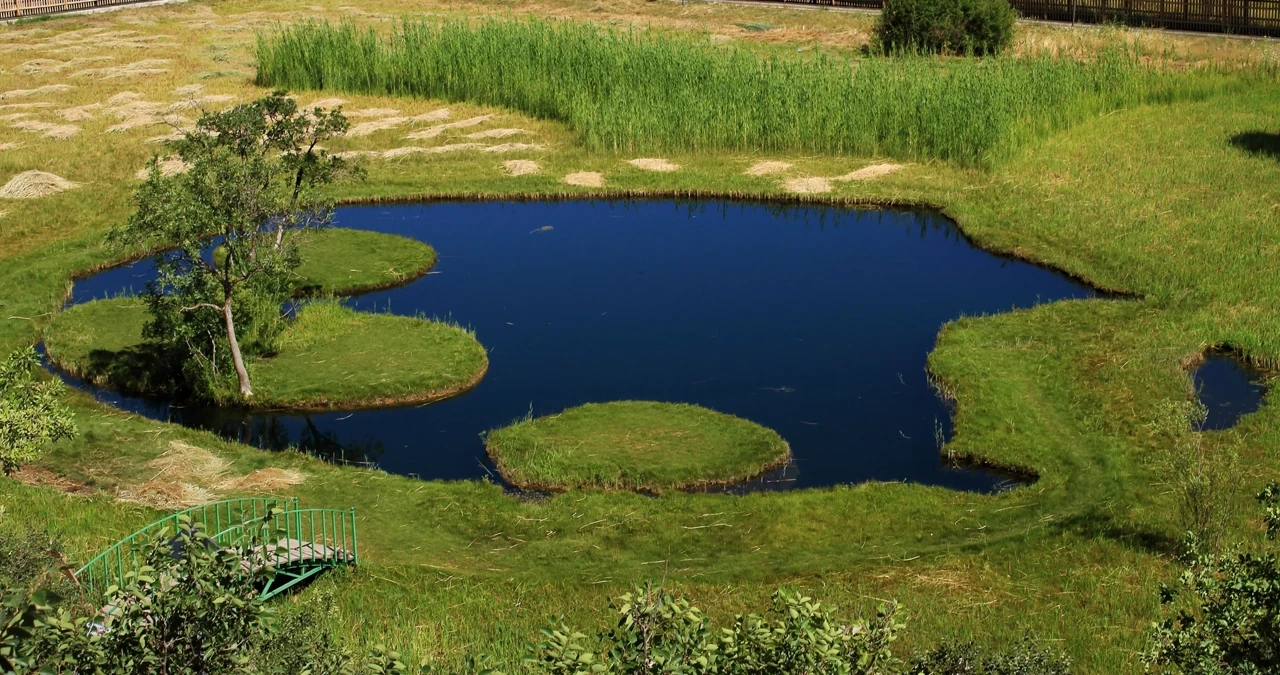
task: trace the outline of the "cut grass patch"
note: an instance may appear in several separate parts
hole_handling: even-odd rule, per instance
[[[667,490],[724,486],[744,481],[784,465],[790,458],[789,446],[775,431],[743,419],[690,404],[634,401],[586,404],[548,417],[526,419],[487,434],[486,450],[508,482],[527,489],[607,488],[658,493]]]
[[[488,367],[487,353],[471,332],[451,324],[417,318],[356,312],[329,299],[304,303],[279,340],[278,354],[248,362],[256,392],[249,406],[312,409],[369,407],[436,401],[466,391],[480,382]],[[67,372],[98,384],[130,392],[163,393],[169,378],[157,364],[165,363],[159,348],[142,340],[142,330],[149,317],[148,309],[138,298],[124,297],[81,304],[58,314],[46,333],[46,346],[50,359]]]

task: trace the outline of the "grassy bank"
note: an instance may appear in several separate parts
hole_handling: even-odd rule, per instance
[[[444,99],[510,107],[534,116],[564,122],[592,149],[615,151],[711,151],[794,152],[883,155],[904,159],[945,159],[968,165],[991,165],[1032,141],[1097,114],[1148,103],[1199,99],[1261,77],[1266,71],[1227,76],[1199,69],[1174,73],[1147,66],[1130,53],[1115,48],[1087,61],[1050,57],[939,61],[931,58],[872,58],[772,56],[717,46],[705,40],[650,31],[616,31],[573,22],[491,21],[476,23],[406,21],[387,35],[352,24],[302,24],[259,39],[257,81],[259,85]]]
[[[659,493],[666,490],[727,485],[753,478],[785,463],[791,456],[787,444],[776,432],[743,419],[691,405],[638,401],[622,401],[579,406],[551,416],[526,419],[488,433],[485,447],[505,479],[523,488],[550,490],[591,487]]]
[[[425,403],[447,398],[474,387],[487,372],[488,360],[484,349],[471,332],[451,324],[415,318],[356,312],[333,301],[305,302],[278,340],[279,353],[247,362],[256,391],[250,406],[310,409]],[[134,297],[87,302],[59,313],[49,327],[45,342],[49,358],[62,369],[99,385],[136,393],[162,393],[166,373],[160,351],[142,339],[142,330],[149,317],[146,305]]]

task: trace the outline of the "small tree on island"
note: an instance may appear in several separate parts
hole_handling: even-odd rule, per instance
[[[320,191],[341,177],[358,175],[359,170],[320,148],[321,142],[345,132],[349,125],[340,110],[302,110],[281,90],[266,97],[225,111],[202,114],[194,129],[167,146],[183,161],[187,170],[167,176],[154,158],[145,182],[135,194],[137,209],[126,225],[113,231],[108,239],[118,247],[175,248],[155,256],[158,278],[148,285],[147,297],[152,316],[144,336],[172,349],[191,379],[193,364],[203,378],[219,379],[218,354],[220,344],[230,354],[241,398],[254,395],[240,338],[251,334],[266,343],[279,320],[280,305],[291,295],[290,275],[300,262],[297,235],[307,229],[329,224],[334,203]],[[216,237],[217,251],[209,252],[210,237]]]
[[[28,347],[11,353],[0,365],[0,468],[6,476],[38,456],[42,445],[74,436],[76,430],[71,413],[62,402],[63,384],[57,379],[37,383],[31,376],[31,371],[39,363],[35,350]]]

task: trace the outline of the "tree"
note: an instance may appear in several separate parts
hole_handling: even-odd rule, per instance
[[[326,226],[331,220],[333,201],[323,196],[321,189],[341,178],[358,174],[358,170],[323,150],[319,143],[345,132],[349,125],[340,110],[302,110],[281,90],[264,98],[220,112],[202,114],[194,129],[168,146],[186,165],[187,171],[165,176],[154,157],[147,178],[134,197],[138,208],[126,225],[113,231],[108,239],[117,246],[147,249],[176,247],[155,257],[159,278],[147,286],[152,318],[145,335],[175,349],[184,363],[195,360],[203,371],[217,378],[219,344],[225,344],[235,370],[240,397],[254,395],[239,337],[259,323],[278,322],[280,305],[290,295],[289,274],[300,263],[296,235],[307,228]],[[211,235],[219,246],[215,256],[207,252]]]
[[[57,379],[41,382],[32,381],[31,371],[39,364],[35,350],[29,347],[13,352],[0,366],[0,467],[7,476],[21,465],[38,457],[43,445],[60,439],[73,437],[76,431],[71,413],[62,403],[63,384]]]

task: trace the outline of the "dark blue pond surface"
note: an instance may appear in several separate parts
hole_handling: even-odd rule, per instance
[[[488,473],[480,433],[527,414],[546,415],[584,402],[635,399],[691,402],[744,417],[775,429],[792,445],[796,463],[779,480],[787,486],[818,486],[874,480],[908,481],[983,491],[996,489],[1008,479],[992,472],[947,466],[939,454],[939,438],[950,434],[950,411],[929,384],[924,365],[942,324],[963,315],[1002,312],[1066,298],[1091,298],[1092,290],[1055,272],[988,254],[967,242],[946,218],[932,213],[770,206],[752,203],[647,201],[454,203],[344,208],[335,217],[339,226],[399,234],[429,242],[440,254],[435,271],[410,285],[350,300],[359,309],[448,318],[473,328],[490,352],[490,371],[480,386],[466,395],[429,406],[316,414],[273,414],[207,410],[96,392],[102,399],[149,415],[205,428],[267,449],[298,445],[331,457],[375,462],[387,471],[438,479],[477,478]],[[76,282],[74,302],[144,288],[151,265],[143,262]]]
[[[1207,414],[1203,430],[1222,430],[1234,426],[1242,416],[1256,411],[1261,405],[1267,389],[1265,375],[1260,371],[1242,363],[1228,354],[1216,353],[1209,355],[1193,373],[1193,380],[1201,402],[1206,408]]]

